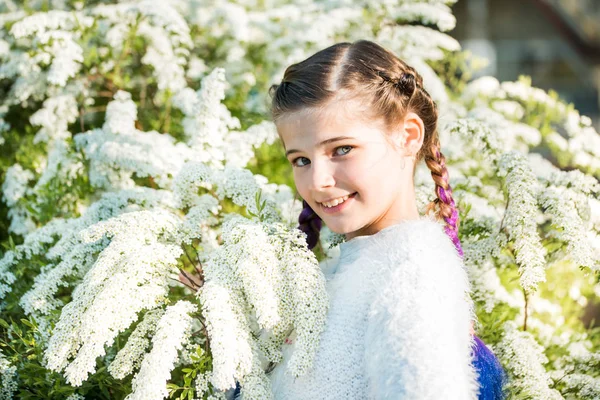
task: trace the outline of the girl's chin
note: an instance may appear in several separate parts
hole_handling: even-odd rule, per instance
[[[330,224],[325,223],[329,230],[333,232],[333,233],[345,235],[349,233],[354,232],[356,229],[353,227],[344,226],[340,225],[334,223]]]

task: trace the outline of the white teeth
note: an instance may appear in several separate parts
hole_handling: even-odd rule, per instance
[[[349,195],[347,195],[340,198],[336,199],[335,199],[329,202],[322,203],[324,206],[330,208],[342,203],[346,200],[348,199]]]

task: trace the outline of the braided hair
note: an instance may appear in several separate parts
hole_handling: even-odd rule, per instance
[[[323,108],[330,102],[340,100],[357,100],[365,105],[366,117],[376,120],[382,118],[389,132],[401,123],[407,112],[413,111],[422,119],[424,126],[423,144],[414,158],[414,164],[424,159],[434,181],[436,198],[425,207],[426,214],[435,209],[436,216],[445,222],[445,231],[452,241],[459,255],[463,258],[463,252],[458,235],[459,221],[457,208],[453,199],[445,157],[442,153],[437,127],[438,115],[437,105],[423,86],[423,79],[414,69],[388,50],[371,41],[360,40],[352,43],[346,42],[335,44],[316,53],[301,62],[290,65],[285,71],[281,83],[272,85],[269,90],[272,99],[271,114],[275,124],[284,115],[307,108]],[[494,400],[503,398],[502,390],[507,378],[498,360],[485,344],[474,335],[473,364],[478,372],[480,389],[479,400]],[[318,243],[322,220],[304,200],[303,209],[299,217],[299,229],[306,233],[308,246],[311,250]]]

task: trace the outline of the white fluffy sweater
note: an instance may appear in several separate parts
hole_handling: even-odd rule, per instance
[[[473,338],[470,333],[470,321],[474,318],[469,283],[465,269],[450,239],[443,230],[443,224],[427,217],[422,217],[418,220],[409,220],[387,227],[373,235],[356,237],[340,245],[340,254],[337,262],[321,264],[327,279],[327,288],[330,298],[330,307],[325,330],[322,334],[312,370],[296,379],[287,373],[287,364],[295,345],[293,335],[290,344],[284,345],[284,360],[269,374],[276,400],[362,399],[461,400],[476,400],[478,391],[477,374],[471,363]]]

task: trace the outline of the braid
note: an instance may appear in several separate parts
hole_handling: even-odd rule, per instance
[[[429,150],[425,157],[425,161],[431,172],[432,177],[436,185],[435,190],[437,198],[427,206],[426,212],[428,212],[436,206],[439,206],[438,216],[445,220],[446,224],[445,231],[452,240],[460,256],[463,257],[463,252],[458,235],[459,220],[458,217],[458,211],[453,198],[444,156],[440,150],[439,140],[435,139],[430,148],[425,150]]]
[[[312,209],[304,199],[303,202],[303,209],[299,216],[299,224],[301,224],[297,227],[307,235],[306,241],[307,239],[308,248],[311,249],[315,247],[319,240],[320,232],[322,225],[322,221],[318,215]]]
[[[422,77],[410,66],[404,64],[404,72],[397,78],[392,78],[382,71],[378,71],[378,75],[385,81],[390,83],[404,95],[407,103],[406,109],[417,109],[424,118],[427,139],[420,152],[424,157],[436,185],[437,198],[427,206],[426,213],[432,210],[435,206],[439,206],[438,216],[446,221],[445,231],[453,242],[460,256],[464,256],[458,235],[458,212],[453,198],[444,156],[440,150],[439,137],[437,131],[437,106],[423,86]]]

